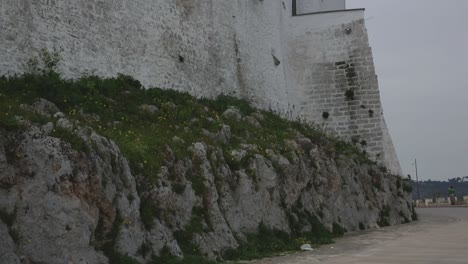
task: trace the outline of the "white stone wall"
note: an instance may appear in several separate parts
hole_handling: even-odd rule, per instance
[[[185,91],[200,97],[213,97],[222,93],[235,95],[249,100],[259,107],[276,111],[288,118],[304,118],[310,122],[322,124],[327,129],[349,138],[358,135],[367,142],[367,150],[378,159],[386,161],[387,152],[395,154],[382,117],[378,86],[363,18],[363,11],[349,11],[292,17],[292,1],[267,0],[63,0],[0,0],[0,75],[22,72],[24,63],[42,48],[57,49],[62,55],[60,70],[65,76],[73,78],[86,74],[95,74],[101,76],[114,76],[118,73],[132,75],[146,86],[168,88]],[[345,100],[344,89],[355,89],[357,100]],[[329,119],[323,121],[322,114],[325,110],[330,113]],[[398,167],[396,158],[390,162]],[[368,115],[371,108],[373,116]],[[332,1],[339,4],[343,1]]]
[[[346,6],[346,0],[296,0],[297,10],[297,14],[301,14],[319,12],[330,11],[341,10],[345,10]]]
[[[132,75],[147,85],[186,90],[203,96],[216,94],[220,86],[229,91],[237,89],[237,77],[233,74],[237,59],[233,47],[235,15],[241,11],[235,0],[222,3],[200,0],[155,1],[151,0],[82,0],[70,1],[42,0],[38,1],[28,0],[0,0],[0,36],[6,41],[2,43],[0,68],[2,73],[8,70],[18,71],[20,64],[32,56],[39,49],[44,47],[61,50],[63,57],[61,69],[66,76],[76,77],[86,73],[92,73],[104,76],[113,76],[120,72]],[[179,61],[179,56],[183,57],[184,63]]]
[[[62,55],[61,71],[68,77],[77,77],[83,74],[96,74],[102,76],[114,76],[118,73],[129,74],[140,80],[145,86],[153,86],[187,91],[195,95],[211,97],[221,93],[233,93],[255,101],[258,106],[278,108],[280,104],[285,102],[283,70],[281,66],[274,66],[273,54],[281,59],[281,44],[280,29],[281,17],[287,13],[279,1],[254,1],[240,0],[222,1],[200,0],[82,0],[71,1],[43,0],[0,0],[0,74],[19,72],[23,70],[22,65],[42,48],[55,49],[60,50]]]
[[[398,175],[403,175],[402,171],[391,137],[385,121],[385,119],[382,115],[382,120],[383,142],[383,151],[384,155],[382,161],[383,159],[384,164],[393,174]]]
[[[395,173],[401,173],[392,142],[386,126],[381,105],[378,83],[364,20],[364,10],[353,10],[352,11],[325,13],[294,17],[290,20],[284,50],[287,54],[286,66],[287,80],[290,85],[290,99],[299,115],[310,121],[320,125],[329,131],[355,142],[370,154],[375,160],[379,160]],[[345,95],[348,90],[354,93],[353,99]],[[323,117],[328,114],[328,118]]]

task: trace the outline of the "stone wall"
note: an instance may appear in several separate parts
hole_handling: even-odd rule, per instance
[[[71,1],[43,0],[0,0],[0,74],[10,74],[24,71],[23,65],[42,48],[59,50],[62,55],[60,70],[65,76],[73,78],[86,74],[95,74],[101,76],[114,76],[118,73],[130,74],[147,86],[175,89],[189,92],[200,97],[213,97],[220,94],[232,94],[249,100],[258,107],[275,111],[290,119],[300,118],[323,125],[327,129],[350,139],[360,135],[359,141],[365,140],[367,151],[398,173],[399,166],[396,156],[383,119],[379,91],[362,11],[349,11],[292,17],[292,1],[210,0],[82,0]],[[355,99],[346,99],[345,90],[354,90]],[[321,118],[324,112],[330,113],[328,119]],[[341,5],[344,0],[332,2]]]
[[[398,162],[384,121],[377,78],[373,62],[372,54],[364,21],[364,10],[353,10],[351,11],[326,13],[295,17],[291,21],[292,30],[288,30],[287,53],[287,78],[294,81],[295,96],[291,98],[301,115],[308,120],[321,125],[327,130],[354,141],[373,156],[377,160],[383,161],[395,173],[400,173]],[[386,143],[384,152],[384,140]]]
[[[76,77],[86,74],[96,74],[100,76],[115,76],[118,72],[132,75],[145,85],[186,91],[199,96],[213,97],[221,93],[235,94],[253,100],[260,107],[274,107],[278,111],[285,102],[283,68],[276,66],[273,57],[281,58],[280,38],[280,25],[283,17],[290,17],[290,10],[286,11],[281,2],[275,1],[247,1],[243,0],[227,1],[195,0],[87,0],[67,1],[45,0],[38,1],[28,0],[0,0],[0,74],[19,72],[23,71],[23,64],[43,48],[60,50],[62,55],[61,71],[68,77]]]

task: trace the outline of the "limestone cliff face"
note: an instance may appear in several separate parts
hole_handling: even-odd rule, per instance
[[[133,174],[126,159],[114,142],[93,132],[91,128],[75,126],[52,106],[46,114],[55,115],[58,120],[41,126],[24,121],[21,129],[10,130],[0,129],[0,243],[0,255],[1,263],[72,263],[109,263],[112,256],[130,256],[144,263],[165,248],[174,255],[183,255],[187,242],[197,247],[201,254],[213,259],[219,258],[226,249],[238,247],[246,234],[255,233],[260,224],[289,233],[310,231],[314,227],[310,219],[317,219],[330,230],[337,225],[349,231],[408,222],[412,214],[409,194],[402,189],[401,178],[385,173],[376,165],[359,164],[352,156],[338,155],[324,145],[319,146],[306,137],[300,136],[288,142],[289,154],[284,156],[273,150],[266,150],[264,155],[248,155],[259,146],[246,144],[227,152],[201,142],[195,143],[189,148],[192,158],[176,159],[170,148],[159,150],[165,153],[165,163],[158,172],[158,184],[152,184],[141,175]],[[52,136],[52,132],[58,128],[71,130],[86,143],[82,151],[75,150],[67,141]],[[232,135],[226,125],[218,137],[228,141]],[[194,229],[195,221],[200,227]],[[191,234],[186,232],[191,227]]]

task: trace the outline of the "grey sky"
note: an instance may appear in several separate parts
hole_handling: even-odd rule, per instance
[[[468,176],[468,15],[468,0],[347,0],[347,8],[366,8],[367,27],[372,48],[384,107],[385,115],[404,173],[414,175],[413,159],[418,158],[418,171],[420,179],[444,180],[455,177]]]

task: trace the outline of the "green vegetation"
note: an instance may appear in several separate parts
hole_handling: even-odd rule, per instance
[[[345,234],[347,232],[346,228],[343,228],[342,226],[337,223],[333,223],[333,227],[332,231],[333,235],[337,236],[341,236]]]
[[[383,227],[390,226],[389,217],[390,217],[390,213],[391,209],[389,205],[384,205],[379,214],[379,218],[377,222],[377,224],[381,227]]]
[[[81,151],[87,154],[88,154],[92,151],[91,150],[87,143],[82,139],[75,133],[66,129],[60,127],[56,127],[52,132],[51,136],[59,138],[66,139],[66,141],[70,143],[72,148],[78,151]]]
[[[184,256],[184,258],[177,257],[172,255],[167,247],[164,247],[160,253],[160,257],[153,257],[151,263],[152,264],[213,264],[218,263],[214,261],[210,261],[205,258],[199,256],[189,255]]]
[[[404,179],[403,182],[402,187],[404,191],[408,193],[412,193],[413,189],[411,182],[409,179]]]
[[[114,220],[112,227],[109,231],[106,231],[104,227],[104,220],[101,218],[96,229],[96,233],[95,237],[96,239],[95,243],[95,247],[103,252],[110,259],[110,263],[121,264],[139,264],[141,263],[129,256],[120,254],[119,252],[115,251],[115,241],[118,235],[120,228],[124,224],[124,220],[118,213]]]
[[[205,229],[204,224],[206,218],[207,218],[205,213],[204,208],[198,207],[194,207],[192,211],[192,216],[191,220],[188,225],[185,226],[183,230],[178,231],[174,233],[174,235],[179,244],[180,247],[185,257],[196,258],[198,258],[201,254],[197,244],[192,242],[195,234],[201,233],[205,231],[210,231]],[[190,263],[192,262],[180,262],[183,263]],[[185,258],[183,261],[187,261],[187,259]],[[181,259],[177,261],[182,261]]]
[[[16,210],[11,213],[9,213],[4,209],[0,208],[0,220],[7,225],[9,234],[15,243],[18,243],[20,239],[20,236],[18,232],[13,226],[14,223],[16,218]]]
[[[365,230],[366,229],[365,225],[361,222],[359,222],[359,229],[361,230]]]
[[[352,143],[355,143],[351,144],[347,142],[339,140],[333,140],[334,144],[333,148],[337,154],[345,155],[346,157],[353,158],[357,163],[362,164],[369,164],[374,165],[377,163],[371,160],[370,160],[366,152],[361,150],[355,145],[358,141]]]
[[[181,183],[173,183],[172,186],[172,190],[176,193],[180,195],[181,194],[185,191],[186,187],[187,186]]]
[[[258,232],[253,234],[246,235],[245,241],[238,239],[241,243],[237,249],[230,249],[223,252],[223,258],[227,260],[248,260],[271,256],[275,252],[296,251],[300,247],[301,243],[299,240],[282,231],[267,228],[262,222],[258,228]]]
[[[325,244],[333,243],[333,238],[343,235],[346,230],[336,223],[333,224],[333,231],[331,232],[322,224],[316,216],[300,210],[296,208],[294,214],[290,213],[289,218],[290,225],[292,229],[291,235],[283,231],[269,228],[261,222],[256,233],[248,234],[243,238],[238,238],[240,245],[237,249],[230,249],[223,252],[223,258],[227,260],[251,260],[271,256],[281,252],[296,251],[302,244],[310,244],[315,246]],[[301,230],[304,225],[310,226],[310,231],[304,232]]]
[[[12,226],[14,222],[16,217],[14,211],[13,213],[9,213],[5,210],[0,208],[0,220],[4,223],[9,227],[11,227]]]
[[[271,112],[257,110],[251,107],[247,101],[224,95],[219,96],[216,100],[206,99],[197,99],[186,93],[156,88],[146,89],[137,81],[131,77],[122,75],[112,78],[103,79],[95,76],[87,76],[74,80],[64,80],[55,70],[59,56],[55,53],[49,54],[43,51],[38,58],[29,63],[32,72],[20,76],[0,77],[0,127],[11,129],[20,128],[19,120],[24,119],[43,124],[48,121],[54,121],[54,118],[48,118],[35,114],[19,106],[23,104],[31,104],[39,98],[43,98],[54,103],[72,122],[78,122],[83,126],[89,126],[98,133],[115,141],[130,164],[133,173],[145,175],[151,182],[158,184],[157,172],[167,159],[165,150],[167,146],[172,150],[177,159],[189,158],[191,154],[187,148],[195,142],[204,142],[209,145],[219,145],[223,147],[227,162],[235,169],[243,168],[255,153],[251,153],[240,161],[229,160],[230,150],[238,149],[241,143],[254,144],[258,146],[258,153],[266,155],[265,150],[270,149],[283,153],[289,152],[285,142],[300,133],[309,138],[316,144],[325,146],[331,153],[350,155],[356,155],[359,161],[370,162],[366,155],[360,152],[356,147],[325,134],[320,130],[298,121],[288,121]],[[87,153],[91,150],[74,132],[56,128],[53,135],[70,142],[74,149]],[[260,128],[246,122],[221,116],[230,107],[237,108],[242,115],[246,116],[256,112],[261,115]],[[229,125],[233,135],[231,142],[224,144],[207,135],[204,130],[216,134],[224,123]],[[194,182],[202,188],[200,182]],[[175,137],[183,140],[174,140]]]
[[[410,207],[412,208],[412,216],[411,214],[412,221],[418,221],[418,215],[416,211],[414,206]]]
[[[291,234],[278,230],[269,228],[262,223],[260,224],[256,233],[246,235],[245,239],[238,239],[240,246],[236,249],[230,249],[223,252],[223,258],[227,260],[232,260],[236,261],[243,260],[249,260],[272,256],[276,253],[297,251],[300,246],[304,244],[311,244],[315,246],[323,244],[333,243],[333,238],[341,236],[347,231],[335,223],[333,226],[333,232],[331,232],[323,226],[317,218],[309,215],[307,220],[311,226],[311,231],[307,232],[301,232],[295,229]]]
[[[411,222],[407,216],[405,215],[403,211],[400,211],[399,214],[399,216],[403,218],[403,219],[402,223],[407,224],[405,223],[409,223]]]
[[[58,121],[56,117],[47,117],[34,113],[23,105],[30,105],[38,99],[43,98],[55,104],[76,127],[87,127],[116,142],[122,153],[129,161],[133,174],[144,175],[146,185],[160,185],[158,175],[160,168],[171,160],[191,159],[193,166],[188,178],[197,196],[203,197],[207,190],[198,158],[189,148],[196,142],[205,142],[209,149],[220,148],[222,152],[216,160],[224,159],[232,170],[243,170],[252,178],[256,178],[256,171],[249,166],[257,153],[269,157],[267,150],[272,150],[283,155],[291,161],[307,149],[291,149],[287,142],[300,134],[310,139],[312,143],[321,147],[329,157],[336,158],[342,155],[353,158],[356,162],[374,164],[358,147],[326,134],[321,130],[297,120],[289,121],[272,112],[255,109],[246,101],[230,96],[222,95],[215,99],[197,99],[187,93],[156,88],[145,89],[137,80],[125,75],[105,79],[94,76],[86,76],[73,80],[65,80],[55,71],[59,56],[55,53],[50,54],[44,51],[38,58],[29,62],[30,72],[20,76],[0,77],[0,129],[13,130],[22,129],[22,119],[41,124]],[[297,211],[297,217],[290,216],[290,223],[293,229],[291,234],[269,229],[264,225],[259,226],[258,233],[247,235],[245,239],[239,239],[241,246],[235,250],[229,250],[224,253],[225,258],[234,260],[258,258],[285,251],[295,251],[303,243],[318,244],[331,243],[333,238],[346,232],[338,223],[334,223],[332,232],[325,228],[316,216]],[[153,257],[153,263],[193,263],[208,264],[213,263],[202,258],[197,245],[192,242],[194,235],[211,228],[203,208],[193,210],[191,222],[182,230],[174,234],[185,255],[184,259],[171,256],[166,248],[159,257]],[[117,218],[111,231],[97,235],[97,247],[105,252],[113,263],[139,263],[132,258],[118,254],[112,247],[123,219]],[[56,127],[50,135],[68,141],[74,150],[88,154],[94,150],[75,131]],[[146,228],[151,229],[155,218],[163,217],[165,212],[161,212],[148,197],[141,196],[140,216]],[[228,108],[237,109],[242,116],[257,116],[260,127],[244,121],[222,116]],[[219,132],[223,125],[229,125],[232,135],[228,143],[220,141],[211,135]],[[240,158],[232,154],[241,149],[241,144],[251,144],[256,146]],[[176,181],[170,186],[175,193],[182,194],[187,186]],[[312,230],[304,233],[299,229],[305,225],[298,221],[306,221]],[[1,219],[9,217],[4,214],[0,214]],[[140,191],[148,186],[139,186]],[[141,251],[149,251],[144,246]]]
[[[158,216],[158,211],[153,204],[149,199],[143,198],[140,202],[140,216],[143,223],[146,229],[149,230],[153,227],[154,223],[153,224],[154,218]]]

